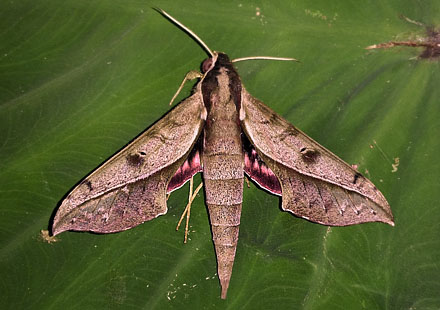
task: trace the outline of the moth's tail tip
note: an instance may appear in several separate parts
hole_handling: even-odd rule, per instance
[[[226,299],[227,295],[228,285],[229,287],[229,281],[221,281],[221,289],[222,287],[221,294],[221,299]]]
[[[221,298],[222,299],[226,299],[227,295],[227,288],[225,291],[222,287]]]

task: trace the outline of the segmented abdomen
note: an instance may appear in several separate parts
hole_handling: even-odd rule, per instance
[[[216,121],[215,125],[205,127],[205,133],[204,146],[202,155],[203,167],[203,174],[205,190],[206,203],[209,211],[213,237],[216,252],[218,267],[218,274],[222,288],[222,298],[226,298],[227,291],[232,271],[238,238],[241,211],[243,192],[243,179],[244,175],[243,168],[244,163],[240,132],[240,129],[233,120],[223,120]]]
[[[209,212],[212,231],[212,235],[216,252],[218,267],[218,274],[222,288],[222,298],[226,298],[227,291],[232,271],[235,255],[238,238],[242,203],[243,183],[243,175],[241,178],[219,179],[211,179],[204,174],[204,181],[206,197],[206,202]],[[222,160],[241,164],[244,156],[216,155],[207,157],[206,162]]]

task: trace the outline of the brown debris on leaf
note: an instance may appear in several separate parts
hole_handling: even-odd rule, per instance
[[[40,236],[41,240],[42,240],[50,244],[56,242],[60,240],[54,236],[51,236],[48,230],[41,230],[40,232]]]
[[[398,171],[398,167],[400,163],[400,159],[401,158],[397,157],[395,158],[394,159],[394,163],[392,164],[392,168],[393,168],[391,172],[394,173]]]
[[[389,48],[397,46],[420,47],[424,48],[422,53],[417,57],[427,59],[432,59],[440,57],[440,32],[428,27],[427,30],[427,37],[419,38],[417,40],[399,41],[391,41],[383,43],[370,45],[364,49],[368,49],[367,50],[383,48]]]

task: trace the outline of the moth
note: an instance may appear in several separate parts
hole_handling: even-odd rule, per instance
[[[342,226],[368,222],[381,222],[394,225],[391,209],[381,192],[367,179],[349,165],[288,122],[246,91],[232,62],[239,60],[265,58],[280,60],[293,60],[273,57],[253,57],[231,60],[226,54],[213,51],[189,29],[161,9],[162,14],[195,38],[208,51],[209,57],[201,63],[202,72],[191,96],[184,100],[132,142],[89,175],[72,190],[61,204],[54,218],[52,230],[53,236],[67,230],[111,233],[123,231],[167,213],[166,195],[179,188],[200,171],[203,175],[205,199],[209,214],[218,266],[218,274],[221,286],[221,299],[226,298],[234,261],[238,239],[243,196],[243,182],[245,174],[261,187],[271,193],[282,197],[282,210],[316,223],[333,226]]]

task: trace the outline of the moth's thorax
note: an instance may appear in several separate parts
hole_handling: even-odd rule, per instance
[[[205,101],[205,105],[208,111],[208,119],[213,118],[218,118],[222,115],[221,119],[226,117],[231,118],[236,114],[237,110],[236,104],[232,93],[230,87],[230,79],[228,74],[228,70],[224,67],[221,67],[217,72],[215,79],[215,83],[212,89],[209,94],[209,99]]]
[[[207,117],[204,129],[204,154],[212,153],[217,154],[221,153],[226,155],[235,154],[240,154],[242,150],[241,141],[241,127],[239,121],[239,113],[230,85],[230,79],[228,71],[225,67],[221,67],[217,72],[214,78],[214,82],[208,86],[215,86],[208,89],[209,93],[203,93],[207,110]]]
[[[202,91],[204,104],[207,109],[209,115],[214,108],[214,104],[217,108],[221,107],[229,109],[228,105],[233,104],[238,112],[241,105],[241,82],[238,74],[226,54],[222,53],[218,53],[214,66],[212,66],[213,58],[206,59],[202,65],[202,70],[208,70],[202,84]],[[209,71],[208,68],[212,68]]]
[[[226,54],[218,54],[217,60],[213,67],[207,72],[202,85],[202,92],[204,104],[207,110],[207,116],[204,128],[204,146],[203,151],[204,155],[217,154],[231,155],[232,154],[241,154],[242,150],[241,139],[241,128],[238,114],[240,103],[240,98],[237,94],[238,89],[241,93],[241,83],[238,76],[229,59]]]

